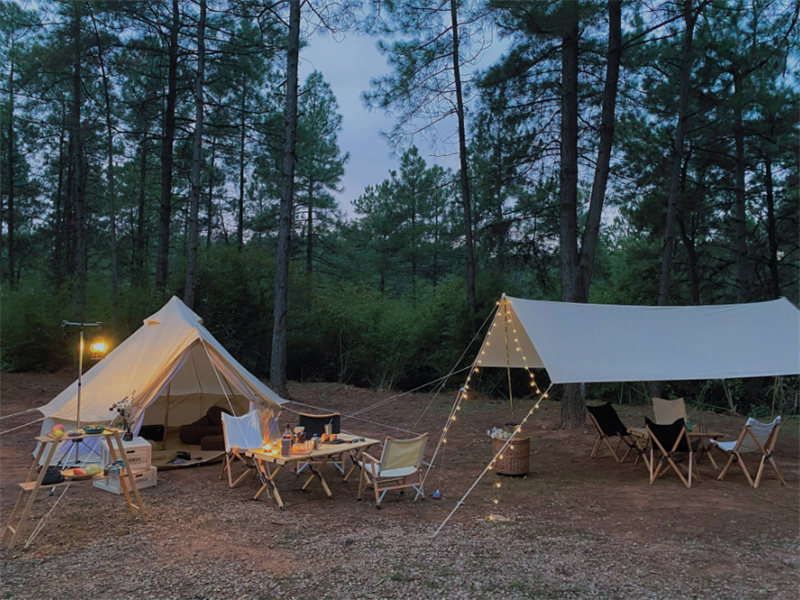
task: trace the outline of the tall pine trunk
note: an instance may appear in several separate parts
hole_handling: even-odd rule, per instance
[[[675,226],[677,214],[677,206],[680,194],[680,185],[684,152],[684,140],[688,124],[689,110],[690,79],[693,62],[692,43],[697,14],[692,6],[692,0],[684,0],[685,28],[681,54],[679,93],[678,120],[673,146],[672,159],[665,228],[661,257],[661,274],[657,306],[665,306],[669,305],[669,292],[674,248]],[[660,396],[663,389],[663,382],[653,381],[650,385],[650,394],[654,397]]]
[[[144,285],[145,231],[145,208],[147,177],[147,138],[143,138],[141,142],[140,151],[140,166],[136,232],[135,241],[134,282],[137,287]]]
[[[765,157],[765,189],[767,209],[768,260],[770,277],[769,284],[770,294],[772,298],[776,299],[780,297],[780,283],[778,267],[778,249],[774,200],[772,165],[772,157],[768,153]]]
[[[294,188],[294,175],[296,158],[299,40],[300,18],[300,0],[290,0],[289,31],[287,53],[286,92],[284,122],[285,128],[279,231],[276,265],[276,272],[273,333],[270,375],[272,388],[280,395],[284,397],[288,396],[286,382],[287,363],[286,348],[286,324],[288,309],[288,278],[290,241]]]
[[[310,177],[308,185],[307,227],[306,252],[306,272],[310,275],[313,270],[313,203],[314,181]]]
[[[203,131],[205,50],[206,0],[200,0],[200,14],[198,26],[198,50],[197,69],[195,87],[195,126],[193,142],[193,153],[191,173],[189,224],[187,240],[187,262],[184,295],[184,303],[190,308],[194,308],[196,287],[199,226],[199,208],[201,189],[202,141]]]
[[[742,110],[743,99],[742,94],[743,76],[736,68],[733,72],[734,92],[733,104],[734,108],[733,128],[735,149],[735,168],[736,200],[734,214],[736,273],[737,303],[744,303],[748,301],[747,246],[746,199],[745,180],[746,172],[744,138],[744,128]]]
[[[465,242],[466,250],[466,272],[467,298],[470,321],[474,318],[476,312],[475,299],[475,282],[476,274],[472,225],[471,204],[465,128],[465,120],[461,78],[460,73],[459,36],[457,6],[457,0],[450,0],[450,7],[453,45],[453,65],[456,96],[456,111],[458,122],[459,156],[461,197],[464,214]]]
[[[8,230],[7,237],[8,272],[7,279],[12,290],[15,285],[15,245],[14,241],[15,225],[14,215],[15,211],[14,200],[14,184],[15,180],[14,159],[14,111],[15,103],[14,80],[14,61],[12,57],[9,67],[9,99],[7,133],[7,205],[7,226]],[[11,49],[13,52],[13,34],[11,40]]]
[[[577,298],[577,276],[578,270],[577,227],[578,163],[578,117],[579,29],[577,5],[566,1],[563,5],[570,21],[562,37],[561,94],[561,120],[560,125],[561,137],[560,160],[560,241],[562,298],[563,302],[574,302]],[[585,411],[578,383],[565,385],[561,413],[561,427],[575,429],[582,427],[585,421]]]
[[[155,283],[158,290],[165,291],[168,273],[170,229],[172,202],[172,185],[173,147],[175,131],[175,112],[177,89],[178,35],[180,25],[179,4],[178,0],[172,0],[172,23],[170,29],[168,54],[169,58],[168,69],[168,83],[162,143],[161,168],[161,191],[159,213],[159,230],[156,262]]]
[[[622,47],[621,24],[621,0],[608,0],[609,28],[609,43],[607,57],[606,76],[604,86],[598,153],[587,219],[581,242],[576,302],[587,302],[592,278],[603,208],[610,171],[610,160],[615,128],[615,112]]]
[[[237,247],[241,251],[243,247],[244,233],[244,200],[245,178],[245,156],[246,124],[245,120],[246,110],[246,90],[244,80],[242,83],[242,91],[240,117],[240,133],[239,156],[239,183],[237,235]]]

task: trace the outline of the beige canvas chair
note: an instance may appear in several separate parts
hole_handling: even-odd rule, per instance
[[[252,460],[246,458],[244,454],[245,450],[260,448],[263,443],[263,436],[258,411],[254,410],[241,417],[237,417],[222,413],[222,424],[225,447],[225,455],[223,461],[223,467],[219,477],[221,479],[227,474],[229,487],[233,488],[249,474],[257,475],[257,470]],[[245,464],[245,469],[235,480],[232,472],[234,465],[239,462]]]
[[[777,416],[770,424],[762,423],[752,418],[748,419],[735,442],[719,442],[715,440],[710,441],[728,456],[727,463],[718,477],[719,480],[723,480],[732,464],[736,462],[741,468],[749,484],[756,489],[759,485],[766,465],[768,462],[783,485],[787,485],[772,457],[774,448],[780,428],[781,417]],[[752,477],[741,456],[746,453],[761,453],[761,458],[755,478]]]
[[[668,425],[674,423],[677,419],[682,419],[686,420],[687,416],[685,404],[683,398],[672,400],[668,400],[654,397],[652,400],[654,416],[654,423],[661,425]]]
[[[427,433],[415,438],[402,440],[386,437],[380,460],[366,453],[362,454],[359,465],[361,469],[358,496],[358,500],[362,500],[362,491],[368,487],[373,487],[377,510],[381,508],[381,503],[386,491],[397,489],[402,491],[406,488],[411,488],[417,492],[416,496],[424,497],[421,467],[429,436]]]

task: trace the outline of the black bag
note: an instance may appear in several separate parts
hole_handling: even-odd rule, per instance
[[[154,425],[142,425],[139,432],[139,436],[145,439],[160,442],[164,440],[165,434],[165,426],[161,424]]]
[[[64,477],[61,473],[61,468],[57,465],[47,467],[46,472],[42,481],[42,485],[50,485],[62,482],[64,481]]]

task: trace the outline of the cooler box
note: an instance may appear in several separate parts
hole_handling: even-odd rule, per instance
[[[134,479],[139,490],[155,486],[157,483],[157,467],[151,467],[142,471],[137,471],[133,472]],[[122,494],[122,491],[119,477],[112,477],[110,478],[97,480],[93,482],[93,486],[116,494]],[[127,475],[122,476],[127,478]]]
[[[141,437],[135,437],[130,441],[122,441],[128,464],[133,471],[143,471],[151,467],[151,459],[152,447],[148,441]],[[108,446],[105,444],[101,444],[101,459],[103,466],[112,462]],[[115,451],[119,451],[115,446]]]

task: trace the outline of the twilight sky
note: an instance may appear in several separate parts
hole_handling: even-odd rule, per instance
[[[376,38],[349,33],[339,42],[330,36],[315,35],[301,51],[299,80],[300,86],[313,69],[321,71],[325,80],[329,82],[338,101],[343,120],[343,129],[339,137],[339,145],[343,152],[350,152],[350,160],[345,166],[345,174],[342,182],[344,191],[336,197],[345,215],[352,215],[351,201],[359,196],[367,185],[379,183],[388,177],[390,169],[397,168],[400,159],[393,156],[391,145],[380,135],[393,127],[393,119],[380,110],[367,110],[360,95],[368,89],[370,78],[389,72],[389,67],[376,48]],[[414,142],[429,165],[434,164],[456,168],[458,161],[455,153],[457,146],[434,149],[427,139],[420,137]],[[490,65],[500,54],[505,45],[501,40],[495,38],[495,43],[476,66],[480,69]],[[443,138],[455,129],[455,117],[437,125]]]

